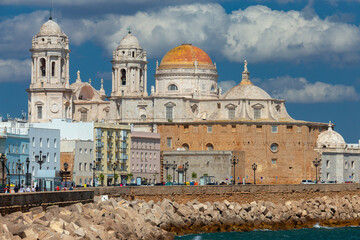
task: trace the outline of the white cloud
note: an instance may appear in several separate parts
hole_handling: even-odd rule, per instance
[[[0,83],[3,82],[12,82],[29,81],[30,75],[31,64],[30,59],[23,60],[9,59],[3,60],[5,59],[0,59]]]
[[[224,93],[233,87],[234,87],[238,84],[233,80],[229,80],[225,81],[219,81],[218,84],[218,88],[219,86],[222,90],[222,93]]]
[[[288,102],[306,103],[325,102],[356,101],[360,99],[360,95],[358,94],[353,86],[348,86],[340,84],[336,84],[334,85],[322,82],[318,82],[312,83],[308,82],[305,78],[295,78],[288,76],[284,76],[282,77],[273,78],[259,82],[259,86],[265,90],[273,97],[279,99],[284,99]]]
[[[213,60],[225,57],[229,60],[238,62],[246,59],[250,62],[285,61],[305,61],[309,59],[319,58],[335,63],[342,61],[352,62],[359,61],[360,31],[356,25],[334,22],[329,19],[321,19],[316,15],[310,17],[300,11],[277,11],[261,5],[253,6],[229,13],[219,4],[190,4],[164,7],[156,11],[139,11],[134,14],[127,15],[115,14],[105,14],[100,16],[83,18],[56,18],[63,30],[70,37],[70,45],[80,45],[87,41],[93,41],[105,49],[109,57],[126,33],[126,28],[130,25],[133,29],[133,34],[138,37],[142,46],[147,50],[149,58],[160,58],[170,49],[182,43],[191,43],[203,49],[211,56]],[[39,30],[48,15],[48,11],[39,11],[29,14],[25,14],[0,22],[0,54],[8,58],[20,56],[24,57],[31,45],[31,39]]]

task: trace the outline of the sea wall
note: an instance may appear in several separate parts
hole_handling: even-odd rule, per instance
[[[67,207],[50,206],[44,212],[42,207],[31,208],[29,212],[16,212],[0,218],[0,239],[63,239],[67,240],[84,239],[173,239],[174,235],[203,232],[236,231],[247,231],[255,229],[270,229],[274,230],[310,227],[317,223],[327,226],[358,226],[360,221],[360,197],[357,195],[335,196],[330,197],[326,196],[307,200],[288,201],[276,204],[270,201],[258,201],[242,204],[225,200],[220,202],[209,202],[201,203],[195,199],[183,205],[165,198],[160,202],[138,200],[128,201],[121,198],[112,198],[103,202],[99,197],[95,197],[95,202],[84,204],[78,203]]]

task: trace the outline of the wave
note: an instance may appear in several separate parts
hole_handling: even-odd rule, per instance
[[[202,236],[197,235],[197,236],[194,237],[193,240],[202,240]]]
[[[316,223],[313,227],[313,228],[324,229],[335,229],[335,227],[331,227],[323,226],[319,225],[319,223]]]

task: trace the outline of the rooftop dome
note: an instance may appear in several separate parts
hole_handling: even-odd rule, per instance
[[[266,92],[262,89],[258,87],[253,85],[250,80],[249,77],[250,74],[247,68],[247,62],[245,59],[244,64],[244,70],[242,74],[242,81],[236,86],[227,91],[224,95],[223,98],[228,99],[253,99],[266,100],[271,99],[271,96]]]
[[[39,35],[54,36],[52,35],[60,36],[65,35],[62,31],[59,25],[51,19],[50,19],[42,25],[40,29]]]
[[[127,35],[122,39],[119,46],[118,45],[118,49],[121,48],[137,48],[137,49],[141,48],[141,47],[137,38],[134,35],[133,36],[129,30],[128,35]]]
[[[338,133],[332,129],[333,123],[332,125],[330,121],[328,130],[323,132],[320,134],[319,135],[317,141],[317,147],[320,148],[344,148],[346,144],[343,137]]]
[[[209,56],[201,49],[190,44],[183,44],[172,49],[168,52],[166,54],[163,58],[160,64],[159,69],[178,68],[193,68],[195,67],[200,68],[215,69],[215,68]]]

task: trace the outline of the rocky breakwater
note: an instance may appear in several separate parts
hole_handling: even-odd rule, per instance
[[[81,203],[61,208],[57,206],[52,206],[43,211],[41,207],[34,208],[25,213],[17,212],[0,217],[0,239],[63,239],[67,240],[74,239],[173,239],[174,235],[191,233],[229,231],[247,231],[255,229],[270,229],[274,230],[310,227],[317,223],[326,226],[358,226],[360,221],[360,197],[356,196],[334,197],[325,197],[306,200],[292,201],[276,204],[271,202],[257,201],[246,204],[225,201],[221,202],[200,202],[193,200],[185,204],[181,204],[165,199],[160,202],[138,200],[127,201],[120,198],[101,201],[98,197],[94,203],[82,204]]]

